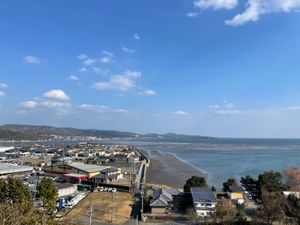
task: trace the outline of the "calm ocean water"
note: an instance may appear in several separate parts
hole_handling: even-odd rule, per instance
[[[229,177],[234,177],[239,178],[247,174],[255,176],[266,170],[282,171],[282,169],[289,167],[300,167],[300,139],[211,139],[209,140],[200,140],[196,142],[183,143],[179,142],[161,142],[151,141],[145,142],[130,140],[118,140],[102,141],[98,143],[107,144],[129,144],[138,146],[146,150],[156,150],[162,153],[171,153],[193,166],[204,172],[207,176],[209,183],[218,186]],[[61,142],[51,144],[65,144]]]
[[[209,183],[218,187],[220,187],[224,181],[231,177],[239,178],[246,175],[257,176],[264,171],[268,170],[281,171],[285,168],[290,167],[300,167],[300,139],[215,139],[194,143],[164,143],[148,145],[145,145],[144,148],[158,150],[165,153],[171,153],[193,166],[204,172],[207,176]]]

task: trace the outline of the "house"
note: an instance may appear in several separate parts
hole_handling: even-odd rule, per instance
[[[103,170],[102,169],[101,173],[94,177],[93,176],[93,181],[97,184],[107,184],[112,182],[117,181],[123,177],[123,176],[120,169],[114,168],[107,168]]]
[[[198,216],[203,217],[209,217],[213,215],[215,211],[215,208],[217,203],[217,199],[211,190],[211,189],[204,187],[191,187],[191,193],[195,210]]]
[[[152,187],[150,187],[144,188],[144,193],[147,198],[152,199],[154,195],[154,193],[159,189],[155,187],[150,186]]]
[[[140,161],[140,158],[137,156],[129,156],[127,161],[129,162],[127,163],[132,163],[130,164],[136,163]]]
[[[110,159],[106,157],[97,157],[99,158],[95,159],[96,164],[98,164],[102,165],[110,162]]]
[[[116,154],[115,156],[114,154],[115,161],[123,161],[127,162],[128,158],[128,156],[121,154]]]
[[[236,185],[232,185],[229,187],[229,191],[227,193],[230,199],[235,202],[239,204],[244,204],[245,200],[244,199],[245,195],[245,191],[242,186]]]
[[[179,191],[175,189],[158,189],[158,190],[154,192],[153,198],[150,201],[151,214],[165,214],[172,211],[173,207],[173,200],[174,196],[179,194]]]

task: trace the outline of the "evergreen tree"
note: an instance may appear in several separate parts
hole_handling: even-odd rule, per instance
[[[207,187],[206,180],[204,177],[197,176],[193,176],[187,180],[184,186],[184,192],[190,192],[190,188],[193,187]]]
[[[53,182],[51,179],[47,178],[43,178],[42,180],[37,186],[38,195],[41,200],[43,204],[43,207],[47,210],[50,215],[52,215],[55,208],[55,204],[58,196],[58,191],[53,184]]]

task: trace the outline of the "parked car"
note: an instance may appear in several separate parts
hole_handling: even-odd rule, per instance
[[[108,192],[112,192],[112,188],[110,188],[112,187],[108,188]]]
[[[112,192],[117,192],[117,189],[116,188],[112,188]]]
[[[57,221],[62,221],[63,220],[63,216],[59,214],[57,214],[54,220]]]

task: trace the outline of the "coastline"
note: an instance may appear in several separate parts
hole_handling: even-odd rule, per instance
[[[162,153],[156,150],[150,150],[148,151],[143,151],[151,160],[149,168],[147,169],[146,182],[153,184],[165,185],[173,188],[182,189],[187,179],[194,175],[201,176],[205,176],[205,174],[199,169],[192,166],[183,160],[179,158],[175,155],[170,153]]]

